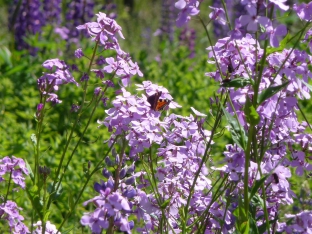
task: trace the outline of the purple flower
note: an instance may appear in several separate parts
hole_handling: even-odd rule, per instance
[[[312,169],[312,164],[310,164],[307,162],[306,161],[306,156],[304,152],[300,151],[297,151],[292,154],[293,159],[290,164],[292,167],[296,167],[296,174],[299,176],[303,176],[304,172],[304,170],[309,171],[311,171]]]
[[[213,10],[212,11],[209,15],[209,18],[213,20],[218,22],[219,24],[224,25],[226,24],[225,12],[224,11],[222,8],[208,7]]]
[[[68,31],[67,35],[69,43],[80,43],[77,39],[78,34],[79,36],[79,32],[76,27],[81,24],[89,20],[91,20],[94,15],[94,1],[92,0],[76,0],[68,3],[66,9],[67,9],[65,18],[66,20],[66,27]]]
[[[102,229],[106,230],[109,226],[109,219],[112,217],[114,221],[114,225],[121,231],[130,231],[130,225],[128,219],[128,213],[131,209],[128,199],[123,196],[118,192],[113,192],[113,182],[111,176],[108,181],[104,183],[103,181],[101,185],[97,183],[95,184],[95,188],[101,195],[97,196],[90,200],[85,202],[84,205],[87,205],[89,202],[93,202],[97,207],[94,212],[84,214],[81,220],[81,224],[85,226],[89,226],[94,233],[101,233]],[[123,188],[123,184],[120,184],[121,188]]]
[[[123,39],[125,38],[124,37],[121,31],[122,29],[117,23],[116,21],[106,16],[106,14],[100,12],[97,16],[97,22],[93,22],[82,24],[84,25],[77,26],[77,29],[80,30],[86,29],[88,33],[89,36],[93,38],[93,40],[100,42],[100,44],[104,46],[105,49],[111,49],[116,50],[116,51],[119,55],[124,54],[119,45],[116,35],[117,34]]]
[[[30,233],[27,227],[23,223],[24,217],[19,214],[19,210],[23,210],[20,208],[19,208],[15,202],[9,200],[5,203],[0,204],[0,209],[1,219],[6,220],[7,220],[11,232],[18,234],[23,234]]]
[[[174,27],[176,15],[176,12],[174,6],[174,1],[176,0],[162,0],[161,15],[161,17],[160,28],[156,30],[153,35],[156,36],[160,36],[161,38],[166,37],[168,37],[169,41],[172,42],[173,42],[174,38],[174,32],[175,28]],[[144,37],[147,39],[148,39],[149,35],[148,35]]]
[[[29,50],[31,55],[36,55],[38,48],[33,47],[27,43],[24,39],[28,34],[32,35],[39,34],[40,36],[42,26],[44,26],[45,22],[43,15],[40,9],[41,5],[40,0],[34,0],[30,2],[22,0],[19,5],[19,0],[14,0],[10,12],[9,22],[14,24],[9,26],[14,33],[16,46],[18,50],[27,49]],[[14,15],[16,18],[13,19]]]
[[[312,37],[311,38],[312,34],[312,28],[310,28],[306,33],[304,38],[304,42],[308,41],[306,42],[308,42],[308,45],[311,53],[312,50],[312,39],[311,41]]]
[[[80,58],[84,56],[83,52],[81,48],[80,48],[76,50],[75,53],[75,57],[79,59]]]
[[[199,8],[198,10],[201,1],[193,0],[180,0],[175,3],[175,7],[180,10],[180,12],[176,21],[177,28],[178,27],[180,27],[187,23],[191,18],[191,16],[194,16],[198,14],[199,12]]]
[[[279,47],[279,42],[278,38],[285,36],[287,33],[287,27],[284,25],[278,25],[274,30],[272,26],[268,26],[266,29],[266,33],[263,36],[269,35],[270,37],[270,45],[273,47]]]
[[[185,27],[181,33],[179,37],[179,41],[181,45],[186,45],[188,48],[190,52],[189,58],[193,58],[195,55],[195,46],[196,32],[195,30],[188,27]]]
[[[248,15],[244,15],[240,16],[239,20],[242,25],[243,26],[247,25],[247,30],[253,32],[258,30],[258,24],[261,24],[264,28],[268,27],[271,23],[270,19],[269,19],[266,17],[257,15],[257,10],[256,6],[252,4],[248,4],[246,7],[246,9],[248,13]]]
[[[67,66],[64,61],[57,59],[51,59],[46,61],[45,61],[42,66],[49,70],[50,70],[51,73],[44,73],[37,81],[39,89],[42,93],[43,94],[49,96],[46,101],[56,104],[61,102],[56,94],[51,92],[58,90],[60,85],[69,83],[73,83],[79,86],[79,85],[71,74]]]
[[[15,156],[9,157],[7,156],[1,159],[0,160],[0,181],[4,181],[3,180],[2,176],[7,173],[9,174],[12,173],[12,179],[14,183],[18,185],[22,188],[25,189],[25,179],[23,174],[28,175],[29,173],[26,167],[26,165],[24,161],[22,159],[14,157]]]
[[[308,21],[308,22],[312,20],[312,2],[307,3],[309,4],[303,3],[299,5],[298,4],[294,4],[293,8],[297,14],[300,19],[303,20]]]
[[[312,211],[306,210],[303,211],[295,215],[290,214],[286,214],[285,217],[293,220],[292,221],[292,222],[285,224],[287,223],[283,223],[279,225],[279,232],[284,232],[288,234],[295,233],[312,233]]]
[[[49,221],[48,221],[44,224],[46,224],[45,229],[45,230],[44,234],[56,234],[58,233],[58,229],[57,231],[56,226]],[[34,229],[34,234],[42,234],[42,223],[43,222],[39,221],[32,226],[36,227],[35,231]]]
[[[61,0],[44,0],[43,3],[43,9],[44,11],[43,16],[45,20],[45,22],[54,23],[55,25],[59,25],[61,21]]]

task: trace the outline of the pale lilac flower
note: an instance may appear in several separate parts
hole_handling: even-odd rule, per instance
[[[226,23],[225,13],[223,8],[219,8],[211,7],[212,6],[208,7],[213,10],[212,11],[209,15],[209,18],[218,22],[219,24],[223,25],[227,24]]]
[[[195,0],[180,0],[175,3],[175,7],[180,10],[180,12],[176,21],[177,28],[178,27],[180,27],[187,23],[191,18],[191,16],[194,16],[198,14],[199,12],[199,8],[198,10],[201,1]]]
[[[287,11],[289,8],[289,6],[285,4],[287,1],[288,0],[268,0],[277,6],[281,9],[285,11]]]
[[[18,185],[22,188],[25,189],[25,179],[24,175],[28,175],[29,173],[26,167],[26,165],[23,159],[17,158],[13,156],[11,157],[10,157],[7,156],[1,159],[0,160],[0,181],[4,181],[3,177],[2,176],[6,174],[11,174],[12,172],[12,179],[14,183]]]
[[[75,52],[75,56],[76,58],[80,58],[84,56],[83,52],[81,48],[77,49]]]
[[[68,28],[64,27],[57,27],[54,29],[54,33],[58,34],[63,40],[67,40],[69,37],[69,32],[70,32]]]
[[[279,25],[275,28],[271,27],[273,26],[268,26],[264,35],[262,36],[266,36],[266,35],[270,36],[270,45],[273,47],[279,47],[279,39],[287,34],[287,27],[284,25]]]
[[[52,102],[53,104],[57,104],[62,102],[63,101],[59,100],[57,94],[53,93],[53,92],[58,90],[60,85],[66,84],[69,83],[73,83],[77,85],[75,86],[79,86],[79,85],[75,80],[71,73],[70,74],[69,68],[64,61],[57,59],[51,59],[45,61],[42,66],[50,71],[50,73],[44,73],[37,81],[38,86],[39,90],[42,94],[47,96],[46,102]]]
[[[300,151],[297,151],[292,154],[293,159],[290,164],[292,167],[296,167],[296,174],[299,176],[303,176],[304,172],[304,170],[309,171],[311,171],[312,169],[312,164],[310,164],[307,162],[306,161],[306,154],[304,152]]]
[[[55,225],[53,224],[49,221],[46,222],[45,230],[44,234],[55,234],[59,233]],[[42,234],[42,222],[40,221],[36,221],[38,222],[34,224],[34,228],[35,226],[36,228],[33,233],[34,234]]]
[[[11,232],[15,234],[23,234],[30,233],[30,232],[27,227],[24,224],[22,221],[24,220],[24,217],[19,214],[19,210],[23,210],[20,208],[19,208],[15,202],[9,200],[4,203],[0,204],[0,213],[1,219],[6,220],[7,220]]]
[[[120,191],[129,191],[129,187],[123,183],[119,184],[118,191],[113,192],[114,186],[114,182],[111,176],[107,182],[97,183],[94,186],[95,190],[99,193],[99,195],[85,202],[84,201],[84,206],[91,202],[96,206],[95,212],[85,213],[81,219],[81,224],[85,226],[89,226],[93,233],[102,233],[102,230],[108,228],[110,224],[109,221],[111,217],[113,218],[114,226],[121,231],[125,231],[129,232],[133,226],[128,220],[129,212],[131,211],[130,202],[127,198],[120,194]]]
[[[307,3],[309,4],[304,3],[300,4],[301,5],[295,4],[293,8],[297,14],[300,19],[303,20],[308,21],[308,22],[312,20],[312,2]]]
[[[247,30],[253,32],[258,30],[258,24],[260,24],[264,27],[268,27],[271,23],[270,19],[264,16],[261,16],[257,15],[257,8],[253,5],[248,5],[247,4],[246,9],[249,14],[240,16],[239,20],[242,25],[243,26],[247,25]]]
[[[306,33],[304,39],[303,43],[304,42],[308,41],[308,44],[310,52],[312,51],[312,28],[310,28]]]
[[[290,214],[286,214],[285,217],[293,220],[292,221],[290,224],[285,225],[281,225],[282,227],[280,231],[283,231],[287,233],[287,234],[296,233],[300,233],[304,234],[305,233],[309,234],[312,233],[312,211],[306,210],[303,211],[295,215]]]
[[[93,40],[100,42],[101,45],[106,49],[112,49],[114,50],[120,55],[124,54],[119,45],[116,35],[117,34],[123,39],[125,38],[124,37],[121,31],[122,29],[117,23],[116,21],[106,16],[106,14],[99,12],[99,14],[97,14],[97,22],[92,22],[77,26],[77,29],[80,30],[86,29],[88,33],[89,36],[93,38]]]

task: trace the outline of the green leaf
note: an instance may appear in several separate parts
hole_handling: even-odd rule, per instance
[[[280,85],[276,86],[272,86],[262,91],[262,93],[258,96],[258,100],[257,101],[259,105],[263,102],[271,97],[280,91],[289,84],[289,81],[286,82]]]
[[[232,135],[233,141],[240,147],[245,150],[245,148],[247,141],[247,137],[245,132],[243,128],[240,124],[238,120],[231,115],[222,107],[222,109],[227,120],[227,121],[230,125],[230,131]]]
[[[52,182],[51,184],[49,184],[47,191],[49,192],[52,200],[57,200],[59,196],[60,197],[61,196],[63,191],[62,185],[61,183],[57,191],[51,189],[53,189],[52,185],[53,186]],[[55,188],[57,187],[60,182],[57,182],[55,186]]]
[[[167,200],[163,202],[160,206],[161,209],[165,209],[168,205],[170,203],[171,199],[167,199]]]
[[[269,175],[269,174],[265,176],[259,180],[256,180],[255,185],[252,187],[250,195],[250,199],[254,198],[253,197],[256,193],[260,187],[265,181],[268,177]]]
[[[236,218],[236,222],[235,224],[237,231],[238,229],[240,233],[246,233],[246,231],[249,231],[249,227],[248,220],[247,216],[245,212],[243,200],[240,197],[238,201],[239,202],[238,206],[234,211],[233,213]]]
[[[5,46],[1,46],[0,49],[0,65],[5,64],[9,65],[9,67],[12,67],[11,55],[11,51],[6,47]]]
[[[26,191],[29,198],[32,204],[32,208],[35,209],[37,214],[39,215],[39,216],[41,220],[43,216],[42,211],[43,211],[43,207],[42,203],[38,194],[39,194],[38,188],[37,186],[29,187],[30,186],[26,187]]]
[[[51,212],[52,211],[46,211],[45,215],[44,213],[44,217],[43,221],[46,222],[49,220],[49,216]]]
[[[244,111],[246,118],[247,122],[252,125],[254,126],[258,124],[260,120],[259,114],[258,114],[249,97],[247,95],[247,98],[245,106]]]
[[[27,169],[29,173],[29,175],[32,181],[34,181],[34,175],[31,167],[26,159],[24,159],[26,166]]]
[[[245,221],[241,224],[241,225],[240,229],[241,233],[245,234],[249,234],[250,227],[249,220]]]
[[[259,231],[255,220],[251,218],[249,218],[249,226],[250,228],[249,233],[252,234],[259,234]]]
[[[75,226],[74,225],[70,225],[68,228],[62,229],[62,234],[65,234],[72,233],[72,229],[73,230]]]
[[[242,88],[246,86],[251,84],[251,83],[250,79],[247,79],[243,77],[237,77],[239,78],[230,79],[226,79],[222,81],[221,87],[225,87],[227,88],[231,87],[238,88]]]
[[[266,56],[267,56],[272,53],[277,52],[284,50],[284,49],[286,46],[289,40],[289,36],[290,36],[288,32],[287,35],[281,40],[278,48],[267,48],[267,52]]]

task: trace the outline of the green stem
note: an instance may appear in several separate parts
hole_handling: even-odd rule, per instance
[[[201,171],[201,169],[209,156],[208,152],[211,146],[211,144],[212,140],[217,128],[219,125],[221,121],[222,113],[221,105],[219,101],[219,104],[217,114],[218,112],[217,117],[211,132],[210,138],[207,144],[204,155],[202,159],[198,169],[196,173],[195,174],[192,186],[191,186],[187,200],[186,206],[184,208],[184,214],[182,218],[183,222],[182,227],[182,234],[186,234],[186,227],[188,214],[188,210],[194,189],[198,178]]]
[[[57,231],[58,234],[65,223],[66,221],[72,214],[75,209],[75,208],[80,200],[81,197],[92,176],[99,170],[101,169],[101,165],[105,159],[108,154],[110,153],[118,138],[117,136],[112,143],[112,144],[105,155],[104,155],[103,159],[99,161],[99,162],[95,167],[93,171],[91,172],[87,178],[87,179],[79,193],[76,200],[73,205],[74,206],[70,207],[70,210],[65,217],[62,222],[58,229],[58,233]]]
[[[58,177],[59,176],[65,157],[66,153],[71,141],[73,138],[74,131],[77,125],[80,121],[82,111],[85,103],[87,91],[87,87],[88,81],[86,81],[84,82],[83,91],[84,89],[83,95],[83,99],[77,115],[78,117],[74,123],[70,133],[67,141],[65,147],[61,156],[61,159],[57,169],[56,176],[55,176],[51,191],[54,192],[55,190],[56,184],[58,183],[56,191],[59,187],[61,182],[61,179],[59,182]],[[93,62],[95,58],[96,52],[99,42],[96,42],[95,48],[94,48],[93,52],[89,65],[87,72],[88,74],[91,70],[91,69]],[[49,209],[50,206],[52,201],[51,196],[50,196],[48,201],[47,208]],[[65,171],[65,169],[61,176],[62,178]],[[75,149],[76,149],[78,145],[76,145]],[[86,127],[84,132],[85,134],[86,129]],[[89,120],[88,124],[90,122],[90,118]],[[80,137],[79,141],[79,143],[81,139]],[[74,149],[73,154],[75,151]]]

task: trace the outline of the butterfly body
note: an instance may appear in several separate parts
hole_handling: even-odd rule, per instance
[[[156,93],[148,97],[147,100],[150,104],[151,105],[151,109],[155,111],[160,111],[167,107],[169,105],[170,101],[165,99],[160,99],[160,97],[162,93],[161,91],[157,91]]]
[[[274,179],[274,181],[276,184],[279,183],[279,178],[277,174],[275,173],[272,174],[272,175]]]

